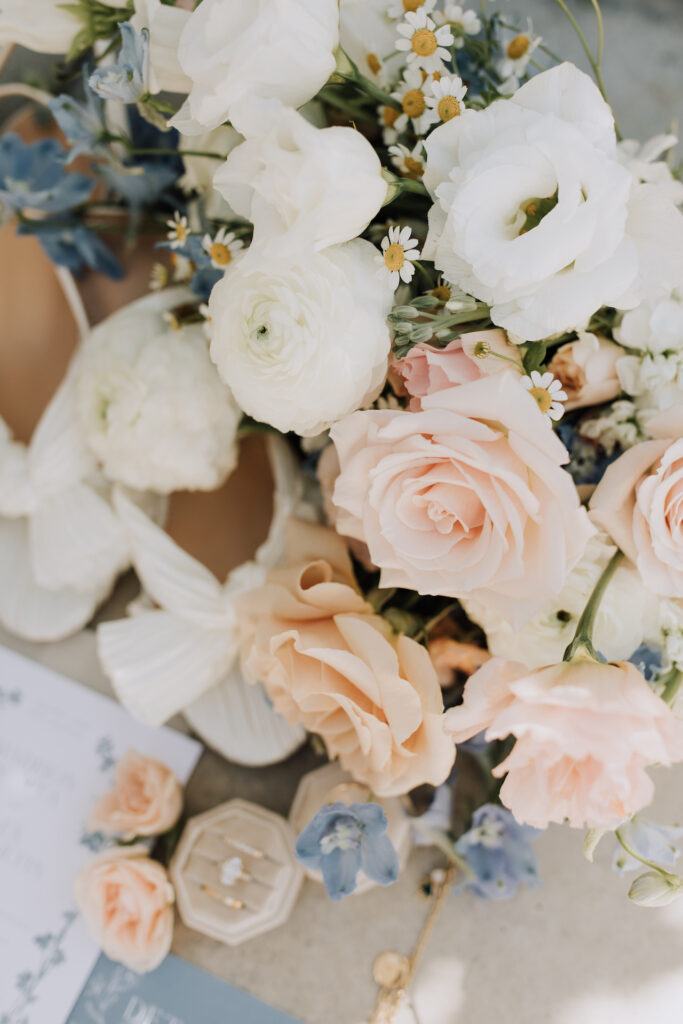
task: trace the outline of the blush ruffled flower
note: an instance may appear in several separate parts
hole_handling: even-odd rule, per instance
[[[163,763],[130,750],[116,765],[114,788],[98,799],[90,815],[88,826],[91,830],[119,834],[126,838],[161,835],[173,826],[179,818],[182,808],[182,788],[176,775]]]
[[[492,658],[466,684],[463,704],[446,712],[447,727],[456,743],[463,742],[485,729],[488,740],[516,737],[515,744],[507,758],[493,770],[494,777],[506,776],[500,792],[501,800],[520,822],[544,829],[550,823],[568,821],[573,828],[613,827],[651,802],[654,787],[645,767],[654,763],[669,765],[683,759],[683,725],[630,662],[609,664],[578,656],[574,660],[531,672],[521,664]]]

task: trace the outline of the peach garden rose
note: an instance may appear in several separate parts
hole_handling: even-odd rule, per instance
[[[393,363],[392,369],[400,377],[407,392],[415,398],[420,398],[455,385],[464,384],[494,373],[503,372],[517,361],[521,370],[521,357],[518,349],[508,342],[506,333],[499,329],[483,331],[467,332],[441,349],[426,343],[418,343],[411,348],[407,355]]]
[[[517,374],[507,372],[442,390],[421,399],[421,411],[359,411],[335,424],[331,431],[342,469],[334,490],[338,531],[366,543],[374,563],[381,568],[381,587],[406,587],[421,593],[463,598],[477,595],[519,627],[550,597],[560,592],[569,571],[581,556],[592,528],[580,504],[572,479],[561,466],[569,459],[565,448],[547,424],[534,399],[521,386]]]
[[[85,866],[74,879],[76,900],[90,935],[108,957],[139,973],[145,973],[157,968],[169,951],[173,934],[174,911],[174,891],[163,867],[156,861],[150,859],[144,846],[110,848]]]
[[[394,636],[386,621],[374,614],[357,589],[343,540],[331,532],[304,522],[290,525],[289,564],[270,573],[264,586],[237,599],[238,618],[242,636],[243,667],[248,679],[263,683],[276,711],[292,724],[300,723],[323,739],[331,758],[338,757],[342,766],[381,797],[402,794],[422,783],[441,784],[449,774],[455,755],[454,744],[444,731],[443,705],[438,678],[425,648],[404,635]]]
[[[114,788],[98,799],[91,813],[88,824],[90,830],[118,834],[127,837],[160,835],[172,827],[179,818],[182,808],[182,789],[179,781],[173,772],[159,761],[131,750],[116,764]]]

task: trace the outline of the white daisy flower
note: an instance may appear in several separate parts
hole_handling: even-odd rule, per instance
[[[541,373],[537,370],[532,370],[530,375],[526,375],[521,378],[521,384],[532,396],[548,422],[558,421],[564,413],[564,408],[562,404],[568,397],[561,384],[550,372]]]
[[[394,126],[397,132],[403,132],[411,121],[415,132],[419,135],[423,134],[432,122],[432,117],[427,105],[424,88],[428,80],[418,67],[412,66],[407,69],[401,82],[392,96],[400,102],[402,107],[402,112],[395,121]]]
[[[407,62],[428,72],[444,71],[444,61],[448,61],[451,55],[447,47],[453,44],[454,38],[449,26],[445,25],[437,28],[436,23],[427,14],[423,7],[414,12],[408,12],[402,22],[397,25],[399,36],[395,47],[401,51],[405,51]]]
[[[464,46],[464,35],[476,35],[481,31],[482,23],[475,11],[463,8],[462,6],[451,3],[446,6],[442,15],[434,14],[434,18],[441,23],[448,23],[452,28],[456,28],[454,45],[458,50]]]
[[[169,282],[169,275],[168,268],[163,264],[159,262],[155,262],[152,267],[150,275],[149,285],[150,291],[159,291],[166,287]]]
[[[196,269],[192,260],[177,251],[170,252],[170,258],[173,271],[173,281],[176,283],[189,281],[192,277]]]
[[[419,259],[420,253],[417,240],[411,237],[411,228],[407,227],[392,226],[381,242],[382,255],[380,259],[383,269],[389,273],[394,287],[398,287],[400,280],[408,284],[416,272],[412,261]]]
[[[190,231],[187,217],[183,216],[176,210],[172,219],[165,222],[169,230],[167,233],[167,238],[173,249],[184,246],[190,236]]]
[[[444,77],[431,83],[431,91],[433,95],[426,98],[430,123],[445,122],[461,114],[464,108],[463,100],[467,92],[467,87],[458,76]]]
[[[403,176],[416,180],[420,180],[424,174],[425,164],[422,142],[420,140],[412,150],[404,145],[400,144],[393,145],[389,147],[389,153],[393,164]]]
[[[203,235],[202,248],[207,252],[211,259],[212,266],[223,271],[231,262],[239,250],[243,248],[243,242],[235,237],[234,232],[228,232],[227,228],[222,227],[213,238],[210,234]]]
[[[506,87],[505,92],[510,91],[510,85],[517,82],[526,74],[531,57],[542,41],[542,37],[534,34],[531,19],[527,19],[527,33],[520,33],[509,38],[505,44],[504,56],[496,65],[497,72],[505,82]],[[514,87],[511,91],[515,91]]]
[[[422,8],[428,15],[432,12],[436,4],[437,0],[394,0],[390,4],[387,10],[388,16],[392,18],[404,18],[407,13],[411,12],[415,12]]]
[[[399,132],[396,128],[396,123],[401,114],[395,107],[387,105],[381,105],[377,107],[377,115],[382,134],[383,141],[386,146],[390,146],[396,142],[399,136]]]

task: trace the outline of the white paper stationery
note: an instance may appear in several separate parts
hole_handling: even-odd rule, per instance
[[[74,909],[73,876],[106,843],[103,837],[87,831],[85,823],[95,798],[111,787],[115,762],[130,748],[162,760],[185,782],[191,773],[202,749],[200,744],[170,729],[153,729],[136,722],[118,704],[0,646],[0,1024],[61,1024],[66,1020],[99,955]]]

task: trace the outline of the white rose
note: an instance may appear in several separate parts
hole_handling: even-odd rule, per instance
[[[284,432],[291,430],[305,436],[315,435],[333,422],[374,398],[381,388],[386,374],[391,337],[385,320],[393,302],[393,287],[388,277],[377,274],[375,246],[359,239],[318,252],[307,250],[293,252],[286,237],[253,245],[212,290],[209,307],[212,324],[211,356],[244,411]]]
[[[604,535],[596,535],[588,540],[583,557],[570,573],[558,597],[547,602],[539,613],[521,629],[515,629],[484,602],[468,600],[462,602],[469,617],[485,630],[490,652],[495,656],[522,662],[533,669],[561,661],[565,650],[573,638],[580,616],[599,577],[615,550]],[[656,603],[643,587],[638,572],[630,565],[620,565],[606,591],[598,612],[594,638],[594,646],[610,661],[626,660],[655,629]]]
[[[220,166],[213,179],[215,187],[236,212],[254,223],[256,241],[294,228],[300,241],[322,248],[349,240],[359,235],[378,212],[387,195],[387,186],[380,161],[373,147],[361,133],[349,127],[316,128],[297,112],[276,101],[256,101],[240,103],[239,123],[247,139],[231,152],[225,164]]]
[[[178,57],[178,47],[181,34],[191,13],[179,7],[169,6],[158,0],[135,0],[135,11],[130,21],[138,31],[144,28],[149,29],[150,39],[150,92],[155,93],[163,90],[182,93],[188,93],[193,83],[182,70]]]
[[[657,185],[638,183],[618,159],[612,112],[589,77],[566,63],[534,77],[509,100],[498,100],[482,111],[469,110],[434,130],[425,141],[427,160],[424,180],[435,200],[425,252],[450,281],[491,305],[494,322],[529,341],[583,326],[602,304],[632,309],[652,289],[664,289],[683,277],[683,217]]]
[[[180,136],[179,150],[182,154],[185,172],[179,183],[186,192],[196,191],[203,196],[205,213],[208,218],[216,220],[232,220],[238,217],[233,209],[214,188],[213,179],[214,174],[221,163],[213,158],[186,154],[185,150],[222,154],[226,157],[243,141],[243,137],[231,126],[223,125],[201,135],[189,137]]]
[[[173,288],[146,296],[113,314],[91,332],[84,342],[78,384],[78,406],[87,444],[102,463],[105,476],[134,488],[165,493],[180,489],[215,489],[236,464],[236,432],[241,412],[220,380],[209,357],[207,340],[200,324],[174,329],[162,319],[164,312],[193,298],[184,288]]]
[[[232,119],[232,108],[237,101],[247,96],[278,98],[287,105],[297,108],[313,97],[327,81],[335,66],[334,54],[339,38],[339,17],[338,0],[220,0],[202,0],[201,4],[193,11],[181,35],[178,53],[180,64],[193,83],[189,98],[170,123],[186,134],[197,134]]]

